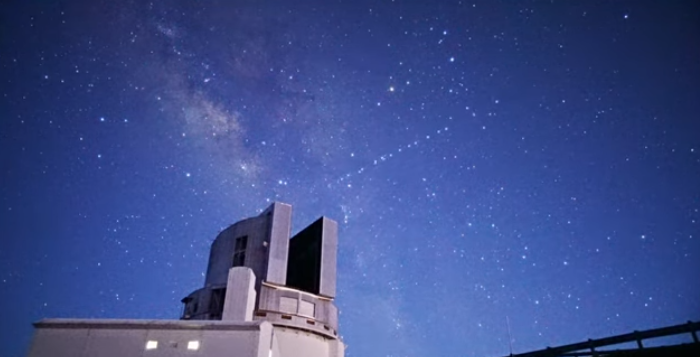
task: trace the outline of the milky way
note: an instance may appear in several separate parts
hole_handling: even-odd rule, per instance
[[[680,1],[591,2],[330,1],[212,1],[204,2],[78,1],[71,3],[14,3],[0,13],[0,62],[2,70],[0,222],[5,231],[0,257],[0,293],[8,305],[0,323],[2,348],[10,356],[22,356],[31,339],[32,322],[45,317],[178,319],[182,296],[202,284],[209,246],[219,230],[242,218],[258,214],[274,200],[293,204],[294,233],[323,214],[339,222],[338,306],[340,310],[340,332],[351,356],[497,356],[509,354],[508,320],[515,352],[700,319],[700,291],[696,280],[700,265],[700,163],[698,9],[696,5]]]

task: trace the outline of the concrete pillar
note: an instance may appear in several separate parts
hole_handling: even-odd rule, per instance
[[[226,293],[222,317],[222,321],[252,321],[256,297],[255,286],[256,277],[252,270],[247,267],[234,267],[229,270]]]

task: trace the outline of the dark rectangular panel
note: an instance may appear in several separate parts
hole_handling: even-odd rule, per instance
[[[321,218],[307,227],[296,235],[290,241],[286,285],[290,287],[316,294],[319,294],[321,270],[321,260],[323,237],[323,219]]]
[[[220,288],[218,289],[213,289],[211,293],[209,304],[209,311],[210,319],[221,319],[222,314],[225,300],[226,292],[226,288]]]

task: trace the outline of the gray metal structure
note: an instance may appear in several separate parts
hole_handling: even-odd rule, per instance
[[[221,320],[227,292],[230,288],[228,280],[229,270],[234,267],[246,267],[253,271],[255,284],[254,320],[267,320],[279,325],[301,328],[332,337],[336,337],[338,333],[338,311],[333,302],[336,286],[336,257],[338,245],[338,226],[336,222],[325,217],[320,218],[290,239],[292,207],[286,204],[275,202],[259,215],[236,222],[221,232],[212,243],[204,286],[194,291],[183,299],[184,308],[181,318],[185,320]]]
[[[343,357],[345,347],[338,335],[338,311],[333,302],[336,292],[337,223],[323,216],[290,239],[292,206],[282,203],[274,203],[258,216],[242,220],[223,230],[212,243],[204,286],[196,290],[183,299],[184,309],[180,320],[44,319],[34,324],[35,332],[28,356],[37,357],[205,356],[274,357]]]
[[[255,285],[254,320],[267,320],[279,325],[305,329],[331,337],[337,337],[338,322],[337,309],[333,302],[336,292],[337,223],[325,217],[320,218],[290,239],[292,207],[287,204],[275,202],[257,216],[245,219],[235,223],[222,231],[211,245],[209,261],[204,286],[182,299],[184,306],[182,320],[221,320],[227,293],[229,270],[234,267],[248,267],[254,275]]]

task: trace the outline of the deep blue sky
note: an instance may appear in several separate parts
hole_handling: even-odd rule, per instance
[[[0,8],[0,225],[4,234],[0,250],[1,356],[22,356],[30,342],[33,321],[46,317],[117,318],[179,318],[181,298],[202,284],[210,244],[222,227],[259,212],[275,199],[294,205],[295,232],[322,214],[340,222],[338,303],[347,356],[496,356],[509,354],[506,318],[510,321],[515,352],[700,319],[700,10],[694,1],[269,1],[13,1]]]

